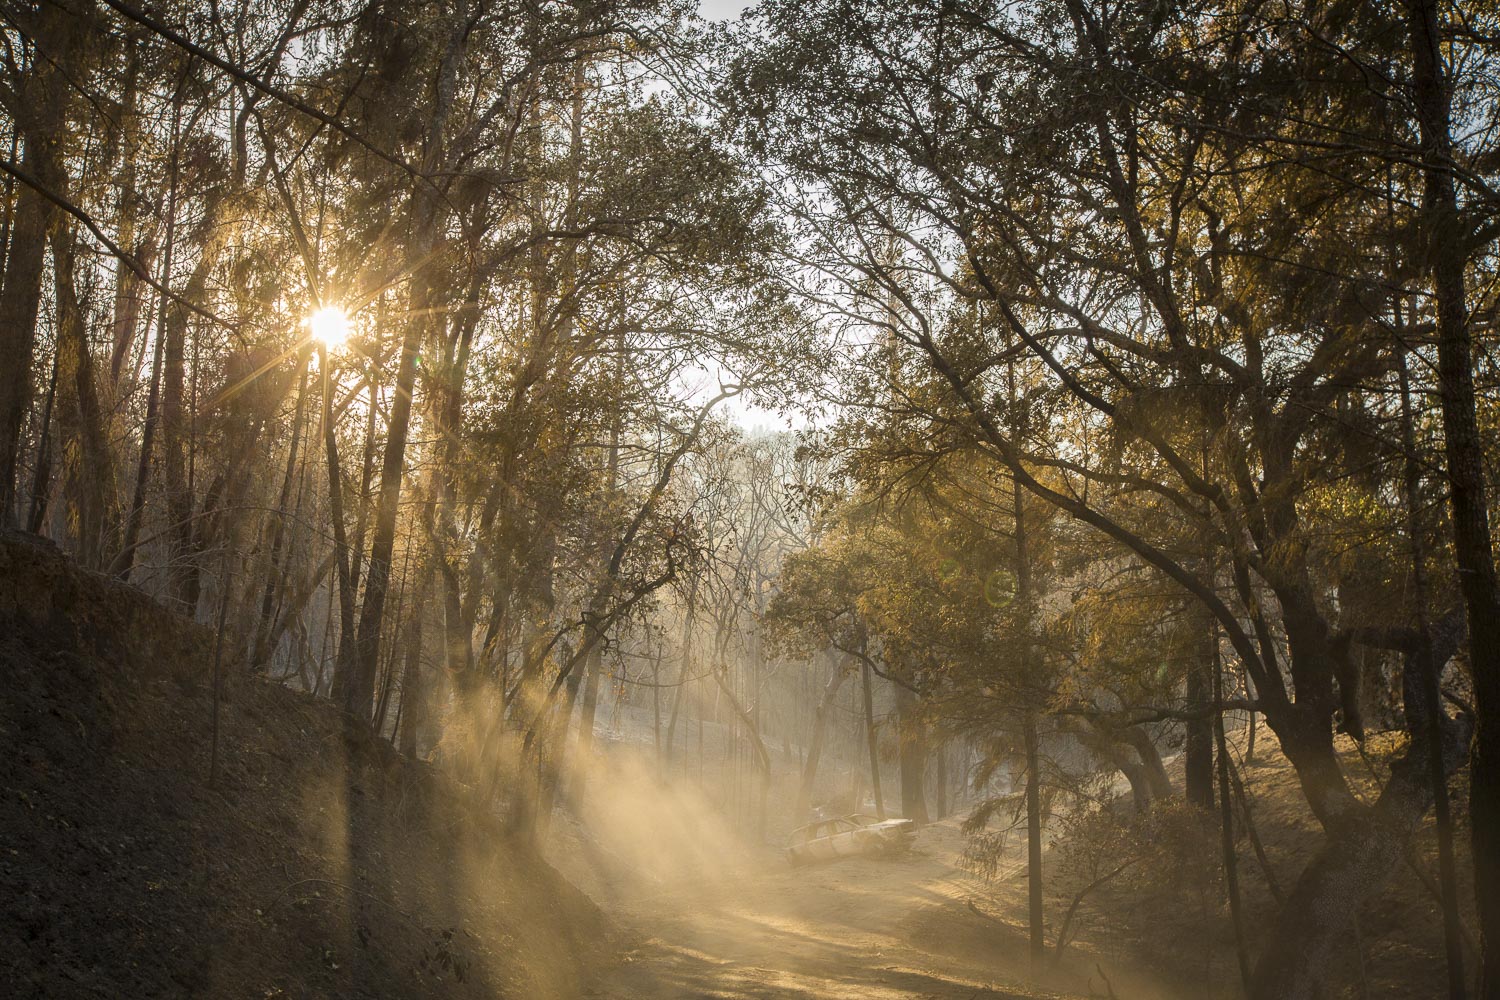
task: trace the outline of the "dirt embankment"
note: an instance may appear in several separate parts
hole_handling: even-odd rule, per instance
[[[218,772],[209,783],[213,710],[212,633],[163,610],[138,592],[75,568],[48,544],[20,534],[0,535],[0,900],[0,978],[10,996],[404,997],[576,996],[585,965],[608,949],[612,931],[601,913],[539,857],[509,845],[489,818],[471,814],[440,776],[350,726],[325,702],[228,670],[220,701]]]

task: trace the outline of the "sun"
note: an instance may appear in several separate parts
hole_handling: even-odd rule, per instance
[[[308,318],[307,323],[312,337],[327,347],[336,348],[346,343],[350,332],[350,323],[347,315],[341,307],[331,305],[320,308]]]

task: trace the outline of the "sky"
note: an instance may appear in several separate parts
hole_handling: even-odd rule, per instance
[[[699,10],[703,17],[710,20],[728,20],[736,17],[746,8],[752,5],[752,0],[700,0]]]
[[[790,419],[753,405],[742,398],[737,397],[726,402],[725,409],[739,425],[750,431],[766,431],[781,430],[798,426],[803,422],[794,418]],[[705,19],[718,21],[729,20],[737,17],[747,8],[753,5],[754,0],[700,0],[699,12]]]
[[[756,406],[740,397],[736,397],[726,401],[723,405],[725,411],[735,423],[745,431],[754,432],[769,432],[804,428],[811,425],[805,417],[796,414],[784,415]]]

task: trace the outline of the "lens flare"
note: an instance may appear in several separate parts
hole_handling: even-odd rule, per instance
[[[331,348],[341,347],[347,342],[350,331],[350,322],[345,312],[337,306],[325,306],[312,314],[307,321],[311,335],[325,346]]]

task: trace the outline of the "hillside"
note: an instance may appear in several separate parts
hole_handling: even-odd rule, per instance
[[[591,960],[607,954],[609,922],[541,858],[509,846],[494,822],[466,810],[441,777],[346,724],[328,703],[224,669],[217,767],[210,781],[214,709],[213,634],[163,610],[137,592],[74,568],[49,545],[29,536],[0,534],[0,840],[0,977],[18,997],[156,996],[273,997],[543,997],[575,994]]]
[[[1230,998],[1242,996],[1236,964],[1234,931],[1225,899],[1217,812],[1201,814],[1181,803],[1182,763],[1180,756],[1167,763],[1180,799],[1157,805],[1148,817],[1133,816],[1126,810],[1110,811],[1078,824],[1059,823],[1045,858],[1049,940],[1054,940],[1068,907],[1081,898],[1069,931],[1068,953],[1081,953],[1110,967],[1119,960],[1153,970],[1162,996]],[[1408,855],[1371,894],[1351,920],[1332,974],[1339,986],[1329,997],[1416,1000],[1436,995],[1444,970],[1442,927],[1437,898],[1436,828],[1430,811],[1416,830]],[[1243,784],[1260,851],[1244,825],[1244,810],[1237,811],[1236,846],[1247,941],[1252,959],[1265,947],[1284,898],[1326,840],[1274,735],[1261,726],[1252,760],[1246,761],[1246,729],[1229,734],[1230,750]],[[1344,773],[1362,801],[1373,802],[1404,742],[1398,733],[1376,733],[1361,747],[1341,734],[1336,743]],[[1462,918],[1467,929],[1475,926],[1467,800],[1468,769],[1455,776],[1451,791]],[[989,913],[1021,930],[1025,901],[1024,862],[1016,856],[979,904]],[[1472,971],[1478,953],[1473,935],[1465,932],[1465,963]]]

